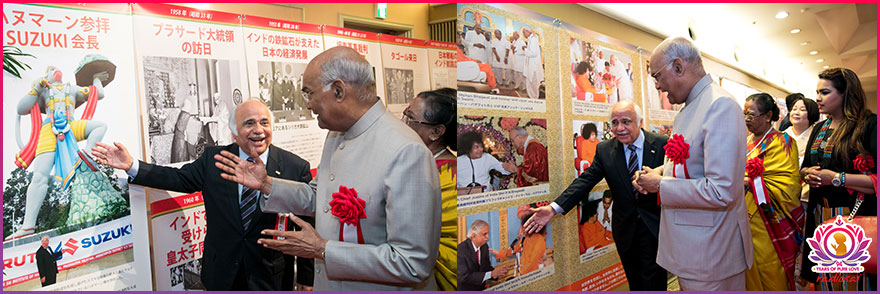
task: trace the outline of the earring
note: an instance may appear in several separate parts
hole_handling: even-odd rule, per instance
[[[437,141],[439,138],[435,136],[431,136],[428,138],[432,141]]]

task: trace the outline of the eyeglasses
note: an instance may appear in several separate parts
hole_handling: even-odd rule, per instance
[[[301,89],[301,95],[305,102],[308,103],[310,100],[310,96],[312,93],[310,89],[304,87],[304,88]]]
[[[403,113],[401,119],[401,121],[408,125],[411,125],[416,123],[418,124],[422,124],[432,126],[437,125],[439,124],[422,121],[415,120],[411,111],[410,111],[408,107]]]
[[[766,113],[766,112],[764,113],[756,114],[752,112],[743,112],[745,120],[747,121],[751,121],[756,117],[760,116]]]
[[[657,72],[655,73],[650,74],[650,75],[654,80],[655,83],[658,83],[658,80],[662,72],[668,69],[668,68],[674,63],[670,62],[663,68]]]
[[[305,102],[308,103],[311,99],[310,95],[314,94],[314,92],[311,88],[307,87],[303,87],[301,90],[302,96]],[[324,86],[324,91],[329,91],[330,88],[328,86],[331,84],[328,84]]]

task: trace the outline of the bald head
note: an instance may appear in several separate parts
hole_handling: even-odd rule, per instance
[[[366,59],[359,53],[351,48],[342,46],[338,46],[329,49],[316,56],[307,66],[306,72],[314,72],[317,68],[318,76],[318,82],[323,86],[325,91],[329,90],[330,84],[337,80],[343,82],[346,86],[350,86],[356,97],[367,102],[373,102],[376,94],[376,84],[372,67]]]
[[[622,100],[613,105],[612,110],[612,114],[615,112],[626,112],[632,114],[631,118],[635,121],[641,121],[641,111],[640,107],[633,102],[628,100]]]
[[[660,60],[663,64],[672,62],[676,58],[680,59],[684,61],[698,66],[691,67],[694,70],[703,70],[700,51],[692,41],[687,38],[678,36],[667,38],[656,47],[652,55],[659,54]]]
[[[45,248],[46,247],[48,246],[49,242],[49,237],[47,236],[45,236],[41,238],[41,246]]]
[[[685,103],[693,86],[706,75],[702,62],[699,50],[694,43],[684,37],[670,37],[659,44],[655,49],[650,58],[650,74],[655,80],[655,86],[659,91],[667,92],[669,100],[672,104],[678,104]]]
[[[373,73],[373,68],[368,61],[355,50],[347,47],[338,46],[329,49],[316,56],[307,66],[303,74],[302,92],[307,99],[307,108],[316,114],[319,127],[334,131],[345,131],[352,125],[378,101],[376,94],[376,83]]]

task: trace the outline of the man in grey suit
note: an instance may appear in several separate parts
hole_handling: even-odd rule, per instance
[[[302,89],[308,108],[316,114],[319,127],[330,130],[324,144],[323,154],[316,177],[308,184],[268,177],[259,159],[254,163],[247,162],[230,153],[222,153],[216,157],[224,178],[261,191],[266,195],[260,202],[262,210],[316,216],[315,228],[295,217],[291,218],[304,229],[300,232],[264,230],[263,234],[285,238],[284,240],[260,239],[260,243],[288,254],[315,259],[315,290],[341,291],[346,290],[433,290],[437,288],[432,272],[438,254],[440,230],[440,191],[438,174],[432,155],[415,132],[385,109],[376,95],[372,66],[355,50],[345,47],[334,47],[316,56],[306,67]],[[338,191],[343,192],[343,187],[356,190],[358,200],[349,201],[364,206],[364,214],[354,213],[357,223],[343,225],[337,213],[341,208]]]
[[[657,263],[679,277],[682,290],[713,291],[745,291],[745,270],[753,264],[751,233],[744,201],[744,177],[746,161],[746,131],[741,108],[734,99],[705,73],[699,51],[691,41],[682,37],[670,37],[657,46],[650,58],[650,71],[658,90],[667,92],[671,104],[685,104],[673,121],[673,134],[683,136],[685,143],[689,144],[689,155],[682,164],[675,164],[670,160],[671,154],[667,150],[665,163],[660,169],[645,168],[634,176],[633,184],[640,192],[659,193],[661,209]],[[672,137],[667,146],[674,144]]]

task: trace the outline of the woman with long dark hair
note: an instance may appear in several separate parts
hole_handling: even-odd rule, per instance
[[[806,238],[812,238],[818,225],[839,215],[848,216],[858,206],[856,216],[876,216],[876,169],[857,168],[853,161],[859,159],[874,164],[876,157],[876,114],[871,113],[866,107],[866,98],[858,77],[853,71],[845,68],[832,68],[820,73],[817,88],[817,101],[820,112],[830,118],[817,124],[813,129],[800,172],[803,179],[810,187],[806,226]],[[829,281],[830,274],[817,274],[810,269],[816,264],[805,257],[800,276],[808,281],[815,283],[820,282],[819,276],[824,276],[821,283],[817,284],[816,290],[828,291],[841,290],[876,290],[876,274],[847,274],[847,282],[850,276],[857,277],[857,282],[842,283]],[[811,246],[804,246],[803,257],[809,256]]]

